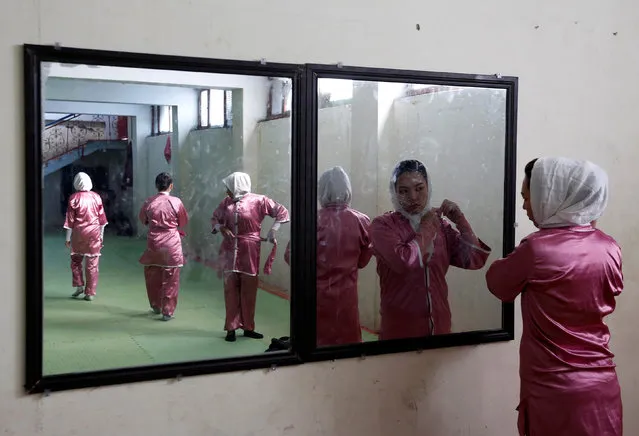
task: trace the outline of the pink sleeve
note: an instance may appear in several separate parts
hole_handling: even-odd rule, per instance
[[[141,223],[146,226],[147,224],[148,226],[148,218],[146,214],[146,212],[148,200],[144,202],[140,210],[138,217]]]
[[[71,207],[71,198],[68,203],[67,208],[65,219],[65,221],[63,227],[69,229],[73,229],[74,223],[75,214],[75,210]]]
[[[373,251],[377,258],[385,263],[394,271],[398,273],[403,273],[411,270],[423,268],[422,253],[416,238],[417,234],[413,233],[412,239],[406,241],[401,239],[401,237],[397,230],[392,228],[383,217],[374,219],[370,228],[370,235],[373,246]]]
[[[186,210],[182,202],[180,201],[178,208],[178,227],[183,228],[187,225],[189,220],[187,211]]]
[[[282,205],[267,197],[264,197],[264,211],[267,216],[274,218],[275,222],[281,223],[285,223],[289,221],[289,214],[287,209]]]
[[[373,249],[369,231],[370,229],[370,221],[367,216],[366,218],[360,218],[361,235],[360,242],[361,249],[360,250],[360,254],[358,262],[358,268],[362,269],[366,267],[370,261],[373,254]]]
[[[212,231],[213,233],[217,233],[216,226],[218,224],[225,227],[224,212],[225,201],[223,200],[220,204],[215,210],[211,219],[211,223]]]
[[[290,266],[290,241],[289,241],[286,247],[284,254],[284,259],[286,263]]]
[[[503,301],[508,302],[514,301],[517,296],[522,292],[530,280],[535,266],[535,257],[530,242],[525,238],[518,247],[506,257],[495,261],[489,268],[486,274],[486,281],[488,289],[498,298]]]
[[[615,243],[615,251],[611,257],[613,263],[607,272],[608,283],[611,290],[614,296],[620,295],[623,290],[624,286],[623,281],[624,280],[622,266],[622,259],[621,250],[619,246]]]
[[[444,221],[442,226],[445,234],[450,254],[450,264],[456,267],[469,270],[474,270],[481,269],[485,264],[491,252],[491,248],[475,236],[467,221],[459,226],[461,233],[453,228],[449,223]]]

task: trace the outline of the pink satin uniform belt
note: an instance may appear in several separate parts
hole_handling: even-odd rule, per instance
[[[268,256],[263,269],[265,275],[270,275],[272,271],[272,267],[276,256],[277,250],[277,240],[272,241],[273,246]],[[245,234],[243,235],[237,235],[236,238],[246,240],[261,242],[266,242],[267,240],[263,238],[258,234]]]

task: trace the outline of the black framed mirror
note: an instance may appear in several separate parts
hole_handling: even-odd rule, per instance
[[[291,289],[303,287],[304,276],[284,264],[276,245],[292,243],[296,253],[305,251],[303,239],[290,238],[304,226],[303,215],[305,148],[299,134],[303,123],[301,85],[304,68],[290,64],[204,59],[28,45],[24,47],[26,143],[27,235],[26,389],[29,393],[300,363],[295,330],[303,330],[303,303]]]
[[[517,78],[507,77],[209,59],[24,45],[27,256],[25,389],[30,393],[288,365],[321,360],[509,340],[514,337],[514,306],[494,300],[485,288],[482,270],[490,259],[510,252],[514,246]],[[436,227],[430,239],[413,240],[423,220]],[[398,259],[412,266],[397,273]]]
[[[313,336],[316,346],[311,359],[320,360],[508,340],[514,338],[514,304],[497,302],[486,288],[484,274],[491,260],[507,254],[514,248],[515,204],[517,78],[323,65],[308,65],[306,97],[313,108],[309,137],[314,159],[313,213],[316,217],[316,250],[312,253],[315,279]]]

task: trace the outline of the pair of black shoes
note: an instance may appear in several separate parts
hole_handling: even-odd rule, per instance
[[[244,336],[249,338],[256,339],[262,339],[263,335],[257,332],[249,330],[244,330]],[[233,331],[228,331],[225,340],[228,342],[232,342],[236,341],[236,334],[235,330],[231,330]]]

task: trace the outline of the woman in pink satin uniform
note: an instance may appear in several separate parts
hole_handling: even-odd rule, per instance
[[[220,248],[220,267],[223,274],[226,312],[225,328],[227,332],[226,341],[232,342],[236,340],[236,329],[241,328],[244,332],[244,336],[255,339],[261,339],[263,335],[255,331],[254,319],[257,295],[259,266],[262,239],[260,234],[262,222],[268,215],[276,220],[268,233],[266,241],[275,242],[275,234],[281,224],[290,221],[287,209],[266,196],[252,193],[250,175],[236,171],[222,181],[227,189],[227,196],[214,212],[211,221],[214,234],[221,232],[224,238]]]
[[[483,268],[491,250],[486,244],[476,237],[470,225],[457,204],[445,199],[438,209],[430,207],[432,184],[425,166],[417,160],[404,160],[394,168],[389,188],[395,210],[373,219],[370,231],[381,288],[381,313],[380,340],[446,334],[451,332],[451,313],[448,300],[448,289],[445,276],[450,266],[471,270]],[[456,225],[457,231],[441,217],[447,218]]]
[[[364,214],[350,207],[352,192],[350,181],[345,171],[339,166],[325,171],[319,179],[318,188],[318,196],[321,207],[318,212],[317,235],[317,302],[316,306],[317,320],[317,346],[328,346],[355,343],[362,341],[358,302],[358,270],[367,266],[372,256],[372,246],[369,235],[370,219]],[[290,244],[285,251],[285,261],[289,264]]]
[[[99,274],[99,260],[103,243],[104,228],[107,224],[107,220],[100,195],[92,191],[92,181],[86,173],[80,172],[74,178],[73,184],[76,191],[69,197],[64,227],[66,231],[66,245],[71,251],[72,286],[76,288],[73,297],[77,297],[83,293],[85,294],[84,300],[91,301],[95,297]],[[85,263],[86,284],[83,275],[83,259]]]
[[[152,311],[157,314],[162,314],[162,320],[167,321],[172,319],[178,302],[180,271],[184,263],[181,240],[183,234],[181,230],[188,224],[188,215],[180,199],[170,195],[173,185],[171,176],[167,173],[161,173],[156,177],[155,184],[159,193],[147,199],[141,208],[139,218],[144,225],[149,227],[147,237],[147,247],[139,261],[144,267],[145,280],[148,298]]]
[[[520,347],[520,374],[521,382],[518,427],[520,435],[622,436],[622,402],[613,357],[609,347],[610,331],[602,319],[615,310],[615,298],[623,289],[622,259],[620,249],[614,239],[594,227],[596,220],[604,213],[608,196],[608,178],[603,170],[590,162],[561,158],[541,158],[526,165],[522,194],[528,216],[539,230],[526,237],[510,255],[493,263],[487,272],[486,279],[489,290],[502,301],[513,301],[521,293],[523,331]]]

